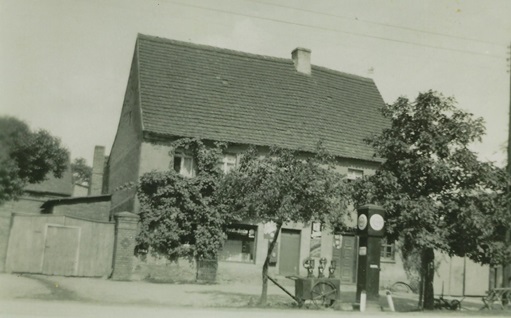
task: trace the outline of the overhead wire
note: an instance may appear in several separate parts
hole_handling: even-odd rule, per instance
[[[244,0],[250,2],[264,4],[264,5],[278,7],[283,8],[320,15],[336,18],[352,21],[361,22],[375,25],[382,26],[420,33],[453,38],[469,41],[477,42],[481,43],[494,45],[503,47],[506,45],[499,43],[472,38],[437,32],[419,29],[387,23],[374,21],[363,19],[356,17],[351,17],[345,16],[324,12],[288,6],[280,4],[270,3],[265,1],[257,0]]]
[[[465,50],[434,45],[425,44],[421,43],[383,37],[363,33],[341,30],[334,28],[326,27],[295,22],[266,17],[263,17],[251,14],[242,13],[226,10],[186,3],[174,1],[170,1],[168,2],[177,5],[190,7],[205,10],[252,18],[262,20],[271,21],[277,23],[293,25],[302,27],[311,28],[332,32],[341,33],[350,35],[363,37],[404,44],[426,47],[436,49],[483,56],[490,58],[501,59],[506,57],[491,54]]]

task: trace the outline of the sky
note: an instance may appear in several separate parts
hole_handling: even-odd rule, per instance
[[[108,155],[115,136],[128,78],[137,33],[289,59],[295,47],[309,47],[313,64],[374,79],[385,103],[393,103],[400,95],[415,99],[419,92],[431,89],[456,99],[460,108],[485,119],[486,134],[481,143],[472,146],[480,158],[501,164],[505,162],[510,102],[509,48],[511,37],[511,0],[429,0],[314,0],[129,0],[0,0],[0,116],[14,116],[25,121],[34,129],[45,129],[59,138],[70,151],[72,158],[84,157],[91,164],[95,144],[105,146]]]

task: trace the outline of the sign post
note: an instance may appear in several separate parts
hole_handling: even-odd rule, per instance
[[[366,292],[368,305],[372,302],[379,302],[379,296],[380,259],[381,240],[384,234],[384,220],[385,212],[382,207],[374,205],[364,205],[357,209],[358,213],[357,232],[359,238],[358,261],[357,281],[356,302],[360,304],[362,290]]]

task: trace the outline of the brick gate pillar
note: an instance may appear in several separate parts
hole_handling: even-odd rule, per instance
[[[115,219],[115,242],[113,264],[113,269],[112,280],[130,280],[134,264],[134,252],[136,243],[135,239],[137,235],[139,216],[133,213],[127,212],[119,212],[114,215]]]

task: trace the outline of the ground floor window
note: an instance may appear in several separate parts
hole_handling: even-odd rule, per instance
[[[218,258],[222,261],[226,261],[250,263],[255,263],[256,241],[257,226],[242,224],[230,225],[226,230],[227,238]]]
[[[384,239],[382,239],[381,248],[381,261],[388,261],[392,262],[395,261],[395,244],[390,244]]]

